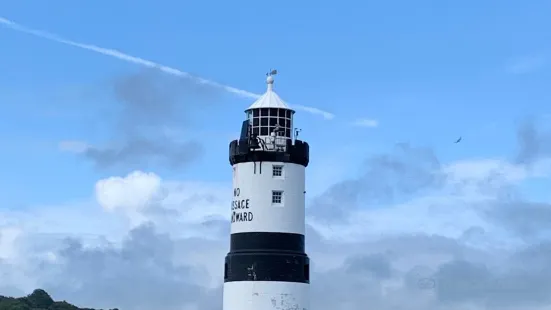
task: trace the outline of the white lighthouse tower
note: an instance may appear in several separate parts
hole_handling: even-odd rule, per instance
[[[305,142],[297,139],[298,132],[293,129],[293,117],[295,112],[285,104],[273,90],[274,76],[278,72],[274,70],[267,74],[267,91],[245,111],[246,119],[243,123],[240,138],[231,142],[229,148],[229,161],[233,168],[233,200],[231,206],[231,235],[230,250],[225,260],[223,310],[271,310],[278,309],[309,310],[309,259],[305,252],[305,169],[309,162],[309,145]]]

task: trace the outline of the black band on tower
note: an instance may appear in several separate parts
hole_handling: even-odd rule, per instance
[[[273,251],[292,252],[304,254],[305,248],[305,239],[304,235],[291,233],[278,233],[256,232],[249,232],[245,233],[239,233],[231,234],[230,249],[230,253],[256,251],[254,252]]]
[[[304,236],[299,234],[284,233],[250,232],[248,233],[237,233],[231,235],[231,248],[225,260],[224,282],[245,281],[273,281],[288,282],[309,283],[309,259],[304,250]]]
[[[281,162],[298,164],[307,167],[309,163],[309,147],[308,143],[300,140],[295,140],[293,144],[292,139],[288,139],[287,142],[286,150],[281,152],[277,151],[267,151],[251,150],[247,140],[235,140],[229,143],[229,161],[231,165],[247,162]]]

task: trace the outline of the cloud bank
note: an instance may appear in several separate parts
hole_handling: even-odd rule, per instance
[[[146,169],[154,166],[173,169],[182,168],[200,158],[204,151],[204,146],[196,135],[191,134],[191,130],[198,125],[194,118],[202,108],[215,109],[222,93],[211,88],[188,80],[174,79],[151,69],[132,74],[119,76],[109,82],[109,98],[112,102],[105,110],[100,123],[107,136],[107,143],[103,145],[95,145],[82,141],[60,141],[59,148],[63,151],[79,154],[94,163],[95,166],[101,169],[124,166],[127,170],[139,168]]]
[[[358,177],[337,182],[308,203],[307,250],[313,262],[311,309],[329,310],[338,309],[422,310],[507,309],[542,310],[551,307],[551,245],[550,234],[551,206],[549,201],[530,201],[523,193],[521,185],[525,182],[549,177],[551,170],[549,153],[545,152],[546,134],[524,128],[519,131],[519,153],[511,158],[469,159],[443,164],[431,150],[404,144],[398,145],[389,153],[367,158]],[[0,220],[0,294],[22,294],[40,286],[53,294],[53,298],[70,300],[82,305],[128,309],[221,309],[221,287],[224,255],[228,252],[228,195],[231,185],[165,180],[151,172],[135,171],[125,176],[117,176],[99,180],[95,186],[94,201],[71,205],[34,209],[23,212],[1,211]]]

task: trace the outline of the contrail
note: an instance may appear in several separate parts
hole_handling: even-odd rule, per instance
[[[29,34],[38,37],[59,43],[87,50],[91,51],[132,63],[143,66],[156,69],[171,75],[192,79],[199,83],[213,86],[242,97],[256,99],[260,97],[261,95],[250,92],[222,84],[202,78],[194,76],[186,72],[148,60],[127,54],[114,49],[105,48],[89,44],[81,43],[66,39],[58,35],[43,31],[30,28],[17,23],[5,18],[0,17],[0,23],[13,30]],[[293,105],[293,107],[310,113],[320,115],[326,119],[334,119],[334,114],[312,107],[297,105]]]

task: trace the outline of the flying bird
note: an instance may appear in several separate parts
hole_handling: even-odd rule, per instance
[[[462,139],[462,137],[459,137],[454,143],[456,144],[460,142]]]

